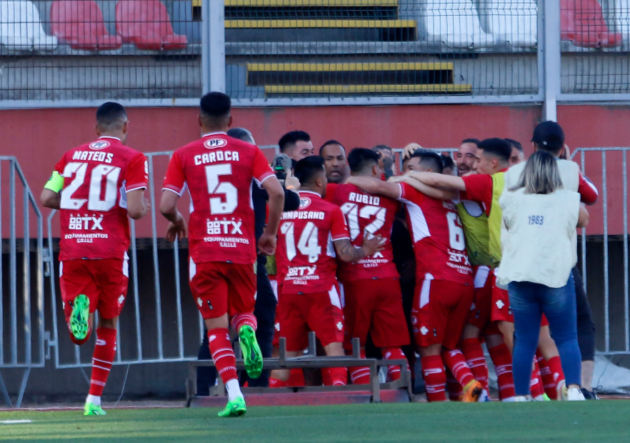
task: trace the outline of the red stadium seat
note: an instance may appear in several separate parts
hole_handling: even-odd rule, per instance
[[[609,47],[620,46],[622,43],[622,34],[610,32],[606,24],[600,4],[597,0],[561,0],[561,36],[562,40],[567,40],[581,47]]]
[[[73,49],[80,49],[93,51],[119,49],[122,45],[122,39],[118,36],[110,35],[107,31],[101,10],[95,1],[91,0],[55,0],[51,8],[51,28],[53,35],[57,36],[60,42],[69,43]]]
[[[187,46],[187,37],[183,35],[176,35],[173,30],[168,12],[165,6],[159,0],[120,0],[116,6],[116,22],[118,34],[122,37],[124,42],[133,42],[139,49],[154,50],[165,50],[182,49]]]

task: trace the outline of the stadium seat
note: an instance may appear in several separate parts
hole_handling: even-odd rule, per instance
[[[492,35],[485,32],[481,27],[476,8],[471,0],[429,0],[426,4],[426,12],[422,18],[427,40],[441,42],[450,47],[465,48],[477,48],[493,46],[495,42]]]
[[[118,36],[110,35],[107,31],[101,10],[95,1],[91,0],[55,0],[51,7],[51,31],[61,41],[68,44],[74,49],[94,51],[119,49],[122,45],[122,39]]]
[[[57,46],[57,37],[46,35],[41,23],[39,13],[34,4],[26,0],[17,0],[15,1],[0,1],[0,43],[10,50],[23,51],[33,51],[54,50]]]
[[[169,50],[184,49],[187,45],[187,37],[183,35],[176,35],[173,30],[168,12],[164,4],[157,0],[120,0],[116,6],[116,23],[117,31],[124,41],[134,43],[139,49],[154,50]]]
[[[601,6],[597,0],[561,0],[561,36],[562,40],[571,41],[574,45],[582,47],[614,47],[622,44],[622,35],[618,33],[612,32],[609,29],[604,18]]]
[[[513,0],[511,3],[504,0],[479,0],[479,4],[480,20],[483,27],[494,36],[496,44],[508,44],[517,47],[534,47],[537,43],[537,8],[534,0]]]

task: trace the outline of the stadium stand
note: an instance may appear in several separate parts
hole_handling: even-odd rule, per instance
[[[427,2],[426,11],[421,20],[425,32],[420,36],[430,41],[438,41],[450,47],[461,48],[482,48],[494,45],[494,37],[482,29],[476,9],[472,2],[468,0],[445,0]]]
[[[188,44],[186,35],[178,35],[174,33],[169,14],[164,4],[157,0],[120,0],[116,6],[116,28],[123,41],[132,43],[140,49],[149,50],[169,50],[184,49]]]
[[[501,45],[506,44],[515,47],[534,47],[537,43],[537,7],[534,0],[521,0],[509,2],[502,0],[486,0],[479,3],[479,15],[480,23],[483,29],[494,37],[495,43]]]
[[[575,45],[581,47],[590,47],[594,48],[603,47],[613,47],[622,45],[622,34],[610,31],[606,23],[600,3],[596,0],[561,0],[561,36],[562,40],[570,41]],[[619,5],[623,1],[618,1]]]
[[[102,11],[96,2],[92,0],[57,0],[52,3],[50,14],[51,18],[51,31],[62,42],[70,45],[72,49],[94,51],[119,49],[122,45],[122,40],[120,36],[109,34],[106,28]]]
[[[56,37],[47,35],[44,31],[40,18],[40,15],[34,4],[26,0],[20,0],[16,1],[0,1],[0,43],[10,50],[15,51],[52,51],[57,47],[58,41]]]
[[[613,24],[616,32],[621,34],[626,46],[630,41],[630,0],[609,0],[608,5],[608,11],[607,15],[609,22]]]

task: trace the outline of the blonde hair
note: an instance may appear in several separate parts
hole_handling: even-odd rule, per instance
[[[515,191],[525,187],[525,194],[549,194],[564,188],[560,175],[559,169],[557,165],[557,160],[548,152],[539,150],[529,158],[522,173],[516,185],[510,188],[509,191]]]

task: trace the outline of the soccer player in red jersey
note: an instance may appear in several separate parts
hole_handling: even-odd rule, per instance
[[[473,286],[472,269],[467,255],[463,230],[454,204],[433,197],[446,198],[447,194],[427,187],[426,194],[418,191],[404,181],[405,177],[400,178],[401,183],[386,183],[372,178],[351,176],[348,181],[367,192],[397,199],[405,203],[416,256],[416,292],[412,314],[416,343],[420,349],[423,373],[427,387],[428,401],[446,401],[445,390],[446,378],[444,364],[463,387],[462,402],[477,402],[483,394],[483,387],[473,376],[462,353],[457,347],[473,298]],[[418,149],[409,160],[415,170],[442,172],[442,163],[438,154]]]
[[[403,310],[398,271],[393,261],[393,247],[388,239],[382,251],[353,263],[339,262],[339,278],[342,283],[345,302],[343,309],[346,329],[345,350],[351,350],[351,338],[360,338],[362,357],[365,357],[365,346],[369,332],[375,345],[380,348],[384,359],[399,360],[406,359],[401,347],[409,344],[409,337]],[[364,238],[379,235],[387,239],[391,238],[392,227],[396,214],[401,206],[399,202],[382,196],[373,196],[350,184],[340,184],[334,191],[332,202],[340,207],[346,219],[352,244],[359,248]],[[352,175],[380,178],[382,173],[378,165],[379,154],[364,148],[355,148],[349,154],[348,161]],[[366,384],[370,383],[369,368],[365,367],[350,368],[350,376],[353,384]],[[398,380],[400,376],[400,366],[388,366],[388,380]]]
[[[172,242],[176,237],[183,238],[188,234],[190,255],[189,269],[191,290],[208,330],[209,347],[218,372],[228,390],[228,406],[218,415],[222,417],[244,415],[246,408],[237,377],[235,357],[230,341],[228,315],[232,318],[232,326],[238,333],[246,369],[250,378],[258,378],[262,371],[262,355],[255,336],[256,320],[253,314],[256,294],[256,277],[254,271],[256,255],[254,214],[251,201],[252,180],[257,180],[269,195],[268,223],[258,242],[258,250],[265,255],[274,255],[277,229],[284,202],[284,192],[262,152],[255,146],[228,136],[227,131],[232,122],[230,97],[222,93],[212,92],[201,98],[199,120],[202,138],[179,149],[173,154],[167,170],[160,207],[161,212],[170,222],[166,238]],[[182,215],[177,211],[177,202],[187,186],[190,192],[193,207],[190,217],[190,233]]]
[[[99,139],[67,151],[56,165],[52,176],[41,194],[41,202],[46,207],[60,210],[61,237],[60,242],[60,282],[63,308],[72,341],[78,345],[84,344],[91,336],[95,310],[100,311],[89,392],[84,409],[84,415],[106,415],[101,405],[101,396],[115,357],[118,319],[126,298],[128,283],[128,250],[130,243],[128,216],[134,219],[141,219],[150,207],[144,195],[148,180],[146,157],[141,153],[125,146],[128,130],[128,121],[125,109],[118,103],[108,102],[99,107],[96,114],[96,132]]]
[[[296,211],[287,212],[282,215],[278,244],[278,253],[279,275],[283,275],[282,290],[277,311],[280,336],[286,338],[287,355],[296,356],[308,346],[307,331],[314,331],[329,356],[343,356],[344,325],[341,301],[336,275],[336,255],[343,262],[357,262],[382,250],[383,239],[379,235],[364,239],[362,247],[357,248],[351,242],[343,214],[340,208],[324,200],[327,182],[323,157],[311,156],[297,162],[295,175],[301,183],[300,194],[300,208]],[[324,370],[329,374],[323,378],[333,385],[345,385],[347,381],[347,368],[332,368]],[[269,385],[279,387],[286,386],[289,378],[289,370],[274,370]]]

